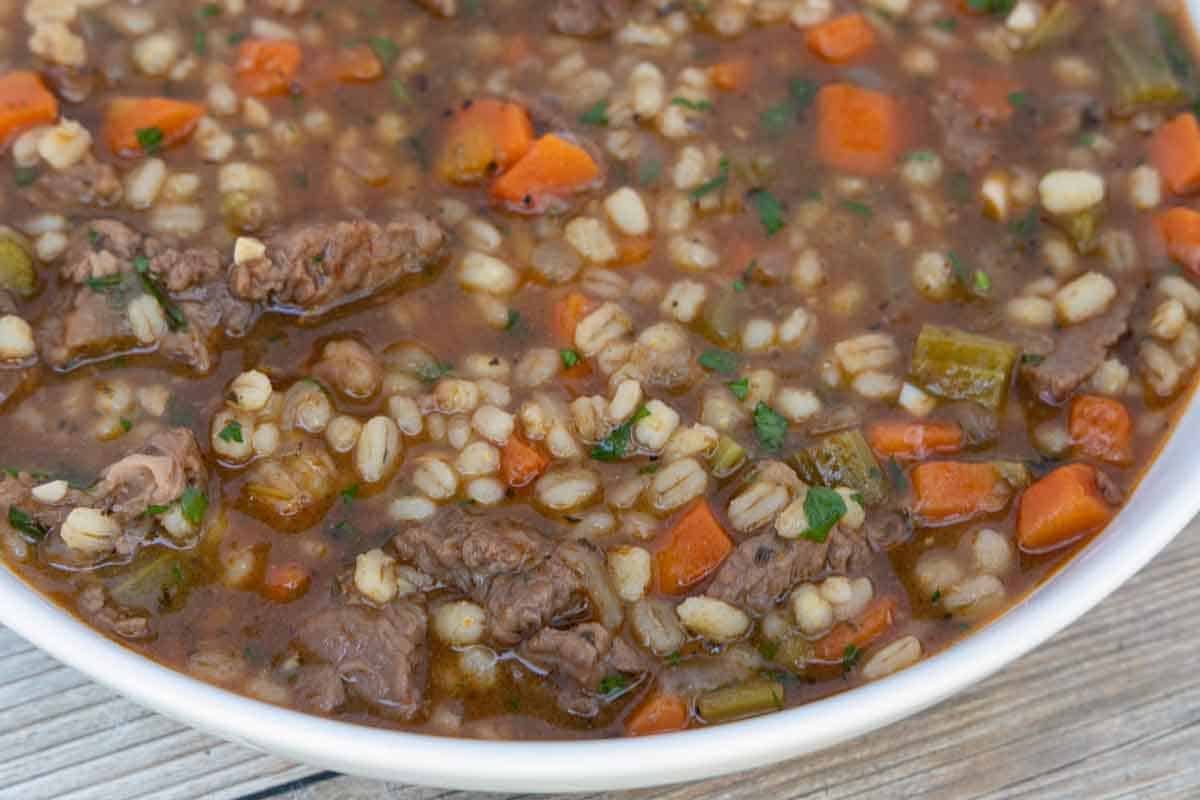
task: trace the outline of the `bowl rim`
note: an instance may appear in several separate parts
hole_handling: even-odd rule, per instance
[[[825,749],[917,713],[986,678],[1058,633],[1118,588],[1171,542],[1200,511],[1200,450],[1188,446],[1200,440],[1200,413],[1194,391],[1170,436],[1118,516],[1056,574],[996,620],[957,643],[903,671],[833,696],[759,718],[648,738],[563,741],[496,741],[453,738],[375,728],[323,718],[275,706],[216,687],[157,663],[105,637],[35,591],[7,568],[0,568],[0,622],[57,659],[144,706],[215,736],[310,765],[366,777],[457,789],[533,793],[630,789],[703,779],[757,767]],[[1200,0],[1186,0],[1186,16],[1200,20]]]
[[[646,738],[572,741],[494,741],[453,738],[373,728],[292,711],[212,686],[141,656],[102,635],[34,591],[7,569],[0,570],[0,620],[26,639],[95,680],[164,715],[214,735],[315,766],[366,777],[469,790],[525,792],[593,791],[645,787],[700,779],[756,767],[827,748],[916,713],[985,678],[1056,634],[1107,596],[1163,549],[1200,510],[1200,452],[1188,444],[1200,440],[1200,408],[1191,404],[1123,511],[1057,574],[997,620],[949,648],[897,674],[824,699],[762,717],[690,731]]]

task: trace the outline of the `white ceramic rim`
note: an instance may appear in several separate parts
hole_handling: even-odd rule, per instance
[[[941,701],[988,676],[1049,639],[1109,595],[1159,553],[1200,511],[1200,447],[1200,412],[1194,400],[1132,498],[1113,523],[1056,576],[998,620],[954,646],[898,674],[836,696],[763,717],[681,733],[644,738],[559,742],[503,742],[455,739],[377,729],[324,719],[259,702],[209,685],[150,661],[102,636],[26,586],[7,569],[0,569],[0,621],[56,658],[143,705],[208,733],[311,765],[362,776],[457,789],[527,793],[624,789],[696,780],[769,764],[829,747],[900,720]],[[1187,0],[1194,19],[1200,19],[1200,0]]]

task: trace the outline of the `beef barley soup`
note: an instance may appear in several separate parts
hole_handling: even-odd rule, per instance
[[[944,648],[1021,600],[1117,513],[1186,402],[1200,353],[1199,76],[1178,2],[1102,0],[285,0],[2,0],[0,29],[0,554],[13,572],[105,635],[174,669],[272,703],[364,724],[470,737],[559,738],[637,735],[693,728],[791,707],[884,677]]]

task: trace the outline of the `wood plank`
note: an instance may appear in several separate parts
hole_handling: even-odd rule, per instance
[[[798,800],[847,800],[871,797],[920,797],[926,800],[1042,798],[1177,798],[1200,796],[1200,708],[1200,674],[1194,670],[1194,621],[1200,611],[1200,524],[1198,520],[1151,566],[1082,621],[987,682],[922,715],[833,750],[751,773],[665,789],[590,795],[595,800],[759,800],[764,797]],[[0,800],[85,799],[189,800],[193,798],[299,800],[502,800],[501,796],[414,787],[327,775],[200,734],[144,710],[99,687],[0,628]]]

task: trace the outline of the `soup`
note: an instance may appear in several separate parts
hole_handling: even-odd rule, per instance
[[[1114,517],[1182,409],[1200,353],[1200,211],[1200,127],[1191,109],[1200,88],[1177,4],[1030,0],[557,0],[536,6],[507,0],[223,0],[211,3],[34,0],[6,5],[0,44],[0,138],[4,143],[0,254],[0,551],[11,570],[102,633],[174,669],[271,703],[365,724],[477,738],[566,738],[656,734],[777,711],[884,677],[944,648],[1017,602]]]

